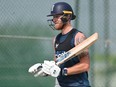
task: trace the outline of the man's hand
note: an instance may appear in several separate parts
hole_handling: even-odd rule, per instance
[[[50,75],[54,77],[57,77],[59,74],[61,70],[55,63],[54,61],[48,61],[46,59],[42,65],[43,68],[42,69],[43,72]]]
[[[34,64],[33,66],[30,67],[28,71],[30,73],[34,74],[35,77],[37,77],[37,76],[43,76],[44,77],[44,76],[47,76],[47,74],[43,72],[43,73],[40,73],[40,71],[42,70],[42,64],[40,63]],[[39,73],[40,73],[40,74]]]

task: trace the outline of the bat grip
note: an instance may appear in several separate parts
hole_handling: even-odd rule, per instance
[[[36,74],[33,76],[36,77],[42,74],[43,72],[43,70],[40,71]]]

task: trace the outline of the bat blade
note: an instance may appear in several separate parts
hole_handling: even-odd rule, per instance
[[[70,50],[66,52],[63,56],[60,56],[62,57],[57,59],[61,60],[57,62],[57,63],[55,64],[60,65],[65,62],[78,55],[83,52],[83,51],[91,46],[95,43],[98,38],[98,33],[95,33],[86,39],[81,43]],[[64,58],[64,56],[65,56],[65,57]]]

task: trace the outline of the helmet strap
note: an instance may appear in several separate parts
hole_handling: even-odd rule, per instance
[[[62,18],[61,19],[63,23],[64,24],[66,24],[70,19],[71,21],[71,16],[73,16],[68,14],[63,14]],[[69,16],[70,16],[70,17],[69,18]]]
[[[67,22],[71,20],[71,16],[73,16],[68,14],[63,14],[62,18],[61,19],[63,23],[62,30],[63,28],[66,24]],[[69,16],[70,16],[70,17],[69,18]]]

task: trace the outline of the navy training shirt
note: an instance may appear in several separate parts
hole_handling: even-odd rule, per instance
[[[75,46],[74,43],[74,38],[77,33],[79,32],[81,32],[76,29],[72,29],[70,32],[64,35],[61,34],[61,33],[57,35],[55,43],[55,52],[56,58],[62,54],[66,52]],[[65,76],[62,75],[62,71],[59,76],[57,78],[59,83],[61,87],[81,87],[79,86],[84,87],[89,87],[88,74],[89,73],[85,72],[78,74],[73,75]],[[63,68],[67,68],[72,66],[80,62],[78,56],[75,57],[68,61],[60,65],[61,71]]]

